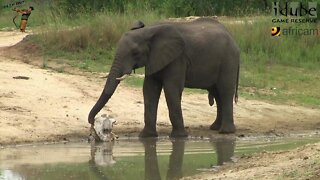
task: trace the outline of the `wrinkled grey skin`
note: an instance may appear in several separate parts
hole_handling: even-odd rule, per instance
[[[120,81],[116,79],[126,74],[130,74],[134,68],[145,67],[145,76],[143,88],[144,102],[144,118],[145,126],[139,137],[155,137],[158,135],[156,129],[157,111],[160,94],[163,88],[169,112],[169,115],[172,127],[171,137],[186,137],[187,134],[185,130],[181,108],[181,97],[184,87],[206,89],[209,93],[208,97],[210,105],[213,105],[215,98],[217,105],[217,117],[209,129],[217,130],[221,133],[231,133],[235,132],[235,127],[233,117],[233,97],[237,98],[237,92],[239,72],[239,66],[240,56],[239,49],[225,27],[216,20],[207,18],[202,18],[189,22],[181,23],[166,22],[147,27],[139,28],[128,32],[123,35],[118,43],[116,55],[104,88],[100,97],[90,112],[88,119],[89,123],[93,124],[96,115],[110,99]]]

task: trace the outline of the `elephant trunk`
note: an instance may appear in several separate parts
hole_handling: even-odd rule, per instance
[[[91,110],[88,117],[88,121],[90,124],[94,124],[95,118],[95,117],[108,101],[110,99],[118,85],[120,81],[116,78],[118,78],[123,75],[121,69],[117,60],[115,60],[112,66],[105,85],[103,90],[98,100]]]

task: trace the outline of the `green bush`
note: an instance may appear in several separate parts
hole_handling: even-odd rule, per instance
[[[255,14],[263,12],[271,8],[271,0],[227,0],[223,1],[219,0],[166,0],[162,1],[152,0],[124,0],[120,1],[116,0],[94,0],[90,1],[84,0],[65,0],[60,2],[60,7],[66,10],[70,14],[84,13],[82,11],[91,12],[98,12],[106,10],[112,12],[121,13],[125,13],[128,9],[133,7],[136,9],[152,10],[165,15],[168,17],[189,16],[230,15],[242,15]]]

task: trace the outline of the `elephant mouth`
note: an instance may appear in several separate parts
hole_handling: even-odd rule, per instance
[[[134,72],[132,73],[135,73],[135,69],[139,68],[141,67],[137,64],[135,64],[132,69],[129,73],[125,73],[120,77],[116,78],[117,80],[122,81],[127,78],[127,77],[131,75],[132,71]]]
[[[116,78],[117,80],[121,81],[125,79],[129,76],[130,76],[131,73],[126,73],[128,74],[125,74],[120,77]],[[109,77],[109,73],[108,72],[105,76],[101,76],[101,78],[108,78]]]

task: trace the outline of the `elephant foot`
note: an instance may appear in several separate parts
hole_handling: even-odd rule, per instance
[[[171,135],[170,133],[170,138],[183,138],[188,137],[188,133],[184,130],[172,130]]]
[[[210,127],[211,130],[220,130],[221,126],[221,123],[217,121],[215,121]]]
[[[220,129],[219,128],[219,133],[224,134],[235,133],[236,129],[234,125],[235,124],[232,124],[228,125],[222,125]]]
[[[156,131],[152,131],[144,129],[140,132],[139,137],[141,138],[156,137],[158,137],[158,133]]]

